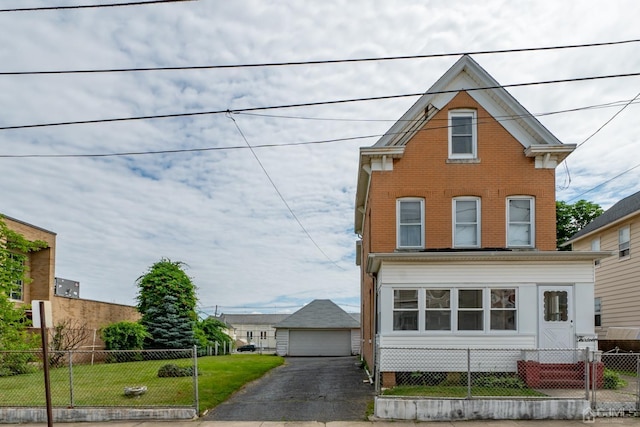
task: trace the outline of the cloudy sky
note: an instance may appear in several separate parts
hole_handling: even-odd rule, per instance
[[[459,56],[350,63],[77,74],[5,74],[12,72],[58,71],[257,64],[473,52],[639,40],[640,1],[375,1],[343,0],[301,1],[202,0],[190,2],[87,9],[0,12],[0,107],[0,213],[57,232],[56,276],[79,281],[83,298],[134,305],[137,279],[162,257],[183,262],[197,287],[202,312],[291,312],[316,298],[329,298],[350,311],[359,311],[359,274],[355,264],[354,203],[359,147],[371,145],[416,101],[416,97],[304,107],[257,110],[250,115],[233,110],[425,92]],[[574,202],[582,197],[606,207],[640,189],[640,109],[637,100],[623,108],[640,93],[640,76],[508,88],[510,93],[564,143],[582,144],[557,170],[557,199]],[[598,47],[472,55],[501,85],[640,73],[640,42]],[[112,3],[106,0],[1,0],[0,9],[61,5]],[[126,121],[35,127],[29,125],[208,112],[233,112]]]

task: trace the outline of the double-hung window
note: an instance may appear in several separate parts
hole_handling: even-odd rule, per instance
[[[449,159],[475,159],[477,155],[477,115],[475,110],[453,110],[449,112]]]
[[[460,197],[453,199],[453,213],[454,223],[453,230],[454,238],[453,236],[454,247],[480,247],[480,199],[473,197]]]
[[[490,318],[490,330],[516,330],[516,320],[517,316],[516,305],[516,289],[503,289],[491,289],[490,294],[491,301]]]
[[[425,292],[425,330],[451,330],[451,290],[447,289],[427,289]]]
[[[17,301],[23,301],[24,295],[24,284],[23,280],[19,277],[14,283],[10,284],[8,292],[9,299]],[[22,275],[24,270],[25,258],[23,255],[16,254],[11,252],[8,257],[9,257],[8,268]]]
[[[397,200],[397,248],[424,248],[424,200],[417,198],[405,198]]]
[[[602,305],[601,298],[597,296],[594,300],[594,323],[596,327],[601,327],[602,325],[601,319]]]
[[[624,258],[630,256],[630,226],[626,226],[619,229],[619,258]]]
[[[534,217],[534,199],[531,197],[512,197],[507,199],[507,247],[534,247],[534,237],[535,233],[534,226],[535,222]]]
[[[418,304],[419,298],[417,289],[394,289],[393,314],[393,330],[405,330],[418,331]]]
[[[460,289],[458,292],[458,330],[463,331],[482,331],[484,328],[483,289]]]

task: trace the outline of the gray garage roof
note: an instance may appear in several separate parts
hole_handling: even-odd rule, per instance
[[[313,301],[275,325],[276,328],[301,329],[352,329],[360,327],[360,322],[356,320],[350,315],[330,300],[320,299]]]

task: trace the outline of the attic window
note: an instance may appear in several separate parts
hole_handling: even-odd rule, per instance
[[[449,159],[473,159],[477,158],[477,118],[475,110],[453,110],[449,112]]]

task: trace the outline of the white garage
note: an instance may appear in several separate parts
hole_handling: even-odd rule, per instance
[[[289,335],[289,350],[288,355],[293,356],[348,356],[352,354],[351,349],[351,334],[350,330],[290,330]]]
[[[360,323],[355,317],[347,313],[330,300],[315,300],[275,325],[277,354],[283,356],[348,356],[359,353],[360,345]]]

